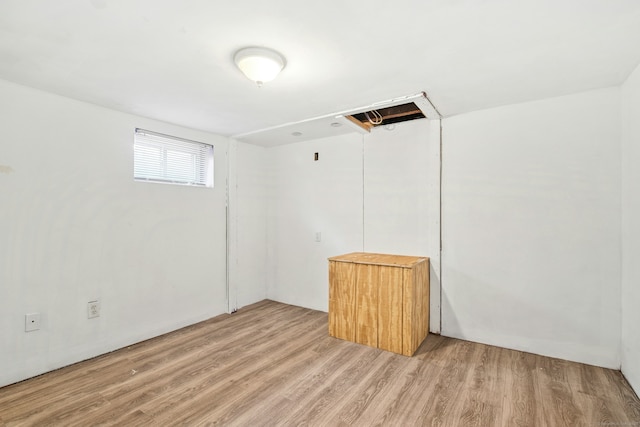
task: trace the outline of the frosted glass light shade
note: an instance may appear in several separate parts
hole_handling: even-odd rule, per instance
[[[260,47],[248,47],[240,50],[234,55],[234,60],[239,69],[251,80],[261,86],[263,82],[267,82],[273,80],[285,66],[285,60],[283,56],[274,50]]]

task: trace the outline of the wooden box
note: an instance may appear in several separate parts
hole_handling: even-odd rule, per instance
[[[352,253],[329,258],[329,332],[331,336],[367,345],[409,356],[413,355],[428,334],[429,326],[429,257],[420,257],[365,253]]]

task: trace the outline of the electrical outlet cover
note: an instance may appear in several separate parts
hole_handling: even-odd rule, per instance
[[[29,314],[25,314],[25,332],[35,331],[40,329],[40,325],[41,321],[40,313],[27,313]]]
[[[87,309],[87,318],[92,319],[90,318],[95,318],[100,316],[100,302],[97,300],[93,301],[88,302]]]

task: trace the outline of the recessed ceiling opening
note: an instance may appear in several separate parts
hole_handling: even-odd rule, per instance
[[[256,145],[269,146],[275,146],[290,143],[347,134],[354,131],[363,134],[369,133],[373,129],[381,126],[391,130],[396,123],[417,119],[438,120],[442,117],[425,92],[420,92],[370,104],[299,121],[287,123],[269,128],[232,136],[233,138]],[[291,135],[298,131],[300,135]]]
[[[423,112],[413,101],[409,103],[381,108],[364,112],[346,116],[345,117],[351,121],[369,131],[377,126],[381,126],[418,119],[426,118]]]

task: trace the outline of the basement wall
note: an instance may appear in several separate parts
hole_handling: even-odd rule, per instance
[[[432,281],[442,279],[442,335],[617,369],[620,365],[621,286],[620,93],[616,87],[492,109],[443,119],[442,273],[432,274]],[[327,311],[327,257],[359,250],[434,256],[437,252],[437,215],[431,211],[438,198],[428,174],[437,136],[437,122],[417,121],[402,124],[394,133],[379,129],[369,136],[350,135],[276,147],[267,150],[271,172],[272,197],[269,205],[268,296],[275,300]],[[431,327],[437,323],[439,297],[434,298],[432,282]],[[315,231],[322,231],[323,242],[314,242]],[[320,152],[320,162],[313,163],[313,152]]]
[[[352,134],[274,147],[267,150],[271,184],[268,226],[268,297],[275,300],[324,311],[328,311],[328,257],[358,251],[425,256],[431,257],[431,331],[439,332],[439,278],[440,274],[439,245],[439,121],[416,120],[397,124],[393,130],[378,128],[366,135]],[[315,242],[318,231],[321,235],[321,242]],[[317,162],[313,160],[316,151],[320,155]]]
[[[267,264],[266,260],[267,248],[267,202],[270,189],[267,183],[267,172],[266,149],[262,147],[244,143],[230,139],[229,144],[229,255],[229,281],[230,311],[240,308],[267,298]]]
[[[364,252],[425,256],[430,257],[430,321],[429,328],[431,332],[440,333],[440,122],[436,120],[416,120],[397,124],[390,130],[379,128],[364,136]]]
[[[226,312],[226,254],[225,193],[227,138],[114,111],[6,82],[0,80],[0,196],[0,386],[8,384],[125,346]],[[133,135],[137,127],[213,144],[215,159],[215,188],[211,189],[133,182]],[[41,330],[25,333],[24,315],[33,312],[41,313]],[[87,301],[100,299],[101,313],[99,318],[87,319]]]
[[[362,135],[351,134],[274,147],[266,150],[269,167],[270,197],[268,211],[267,294],[270,299],[286,303],[328,312],[328,257],[349,252],[362,251],[363,236],[362,215],[363,198],[362,151]],[[314,155],[317,151],[320,160],[314,162]],[[316,242],[316,233],[320,233],[320,242]]]
[[[622,371],[636,392],[640,395],[640,264],[639,260],[640,256],[640,66],[631,75],[621,87],[622,97],[622,344],[621,348],[622,364]]]
[[[443,170],[442,335],[617,369],[620,367],[621,282],[620,93],[619,88],[608,88],[567,96],[485,110],[443,119]],[[638,301],[638,293],[627,288],[627,299]],[[638,355],[637,339],[628,356]],[[628,370],[637,375],[637,363]],[[638,313],[629,316],[628,320],[638,319]],[[633,303],[624,303],[629,309]]]

